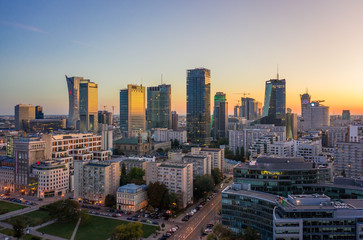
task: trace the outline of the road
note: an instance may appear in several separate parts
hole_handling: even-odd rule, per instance
[[[199,239],[200,237],[202,226],[203,228],[209,223],[214,223],[213,220],[218,216],[218,212],[221,207],[221,192],[218,192],[215,197],[208,202],[203,208],[196,213],[194,215],[188,222],[184,223],[181,227],[170,239],[177,240],[183,240],[188,239],[192,240]]]

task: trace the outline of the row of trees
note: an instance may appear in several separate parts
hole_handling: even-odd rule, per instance
[[[158,182],[154,182],[156,183],[149,183],[147,190],[148,197],[149,203],[153,208],[158,208],[161,210],[178,210],[180,205],[178,201],[178,196],[174,193],[170,193],[165,184]]]
[[[139,185],[145,184],[145,182],[143,178],[145,175],[145,170],[135,167],[130,169],[130,170],[127,174],[126,167],[126,166],[123,162],[122,164],[120,182],[120,187],[129,183],[133,183]]]
[[[244,234],[240,233],[237,234],[231,230],[227,227],[226,227],[221,224],[216,224],[213,228],[213,233],[212,233],[207,236],[207,240],[261,240],[261,237],[257,231],[249,227],[245,230]]]

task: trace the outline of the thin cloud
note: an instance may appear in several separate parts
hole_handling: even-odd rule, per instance
[[[79,41],[71,41],[72,43],[83,46],[87,47],[91,47],[91,45],[87,43]]]
[[[0,21],[0,24],[13,27],[21,29],[23,29],[34,32],[45,33],[44,31],[40,29],[35,27],[22,24],[10,22],[2,21]]]

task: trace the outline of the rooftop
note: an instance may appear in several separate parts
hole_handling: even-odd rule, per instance
[[[306,162],[303,157],[282,157],[271,155],[267,156],[261,156],[256,159],[256,161],[252,161],[244,163],[240,163],[235,167],[238,168],[262,170],[270,169],[268,170],[306,170],[313,169],[313,163],[311,162]]]
[[[119,139],[113,142],[113,143],[120,144],[138,144],[138,138],[122,138],[120,139]],[[148,142],[146,140],[142,140],[143,144],[144,143]]]

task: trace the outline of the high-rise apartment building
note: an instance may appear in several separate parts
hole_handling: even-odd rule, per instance
[[[262,117],[264,118],[261,120],[263,124],[264,123],[279,125],[285,125],[284,121],[286,112],[286,83],[285,79],[278,80],[280,79],[273,79],[266,81],[265,94],[263,110]]]
[[[113,123],[113,116],[111,112],[105,111],[98,111],[98,122],[99,124],[103,124],[112,125]]]
[[[120,90],[120,130],[127,133],[129,137],[136,136],[138,132],[145,130],[145,87],[136,85],[129,84],[127,88]]]
[[[301,111],[302,115],[301,126],[302,130],[321,129],[325,127],[329,127],[330,125],[329,107],[328,106],[324,106],[321,104],[322,100],[314,101],[310,101],[310,95],[307,93],[301,95],[301,107],[302,105]]]
[[[286,118],[286,135],[287,139],[297,139],[297,114],[292,112],[290,108],[287,109]]]
[[[225,154],[224,153],[224,149],[212,148],[202,148],[195,147],[191,148],[191,154],[194,155],[206,155],[211,157],[211,170],[218,168],[223,174],[224,168],[224,158]]]
[[[179,118],[178,120],[178,115],[176,111],[172,111],[172,124],[171,128],[175,131],[178,131],[178,122]]]
[[[352,142],[363,142],[363,125],[350,125],[349,128],[349,141]]]
[[[79,103],[80,125],[80,132],[92,132],[96,133],[98,130],[98,84],[94,83],[89,80],[85,80],[80,83],[79,92]]]
[[[171,85],[162,84],[162,85],[147,88],[147,112],[146,116],[147,122],[147,129],[162,128],[166,128],[170,129],[172,121],[171,108]]]
[[[363,178],[363,142],[336,142],[336,147],[334,161],[334,167],[335,171],[338,175],[342,175],[351,178]]]
[[[208,145],[210,142],[210,123],[211,119],[210,112],[210,70],[203,68],[198,68],[196,69],[187,70],[187,130],[188,138],[193,144],[204,145]]]
[[[240,115],[238,116],[246,118],[248,120],[256,120],[262,117],[262,108],[261,103],[252,98],[242,97],[241,100]]]
[[[41,106],[36,106],[35,109],[35,115],[36,119],[44,119],[43,107]]]
[[[212,135],[214,139],[225,138],[227,137],[228,123],[228,103],[226,98],[226,94],[222,92],[218,92],[215,94],[214,101],[214,109],[212,121]]]
[[[348,120],[349,122],[350,118],[350,110],[343,110],[342,113],[342,120]]]
[[[24,121],[35,119],[35,107],[31,105],[19,104],[15,106],[15,130],[22,130],[24,129],[23,122]]]
[[[79,121],[79,87],[80,83],[83,79],[83,77],[69,77],[65,76],[66,78],[68,88],[69,104],[69,111],[67,124],[67,128],[71,128],[75,129],[78,121]]]

